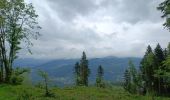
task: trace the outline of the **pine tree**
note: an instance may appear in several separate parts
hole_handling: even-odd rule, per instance
[[[130,74],[129,69],[126,69],[124,75],[124,79],[123,88],[127,91],[129,92],[131,88],[131,78]]]
[[[164,67],[162,62],[165,60],[165,59],[163,51],[160,45],[158,44],[155,49],[154,52],[156,60],[155,63],[156,61],[156,65],[154,69],[155,71],[159,71],[159,73],[161,71],[159,70],[163,70],[165,66]],[[157,88],[157,91],[160,95],[163,88],[163,83],[164,85],[163,78],[161,77],[155,77],[158,79],[154,80],[159,82],[155,82],[156,87],[154,88]],[[157,72],[157,76],[159,76],[161,76],[162,73],[160,73],[159,74],[159,75],[158,74]]]
[[[145,68],[145,79],[144,80],[147,92],[153,92],[154,82],[155,84],[154,78],[154,74],[155,60],[155,56],[152,52],[147,55],[149,56],[147,56],[144,64]]]
[[[104,80],[103,82],[104,74],[104,70],[101,65],[98,67],[97,73],[96,82],[96,86],[99,87],[104,87]]]
[[[81,85],[80,72],[81,74],[80,70],[80,66],[78,61],[75,65],[75,70],[74,75],[75,73],[75,78],[76,82],[75,82],[77,86]]]
[[[163,71],[162,69],[160,73],[163,73],[162,76],[165,80],[164,81],[164,90],[165,88],[164,93],[169,93],[170,96],[170,57],[169,55],[163,63],[165,67]]]
[[[88,78],[90,73],[90,69],[88,67],[88,61],[85,53],[84,51],[81,59],[80,62],[80,68],[81,74],[80,72],[81,76],[80,74],[81,83],[82,85],[87,86],[88,86]]]
[[[142,75],[141,75],[143,80],[147,79],[146,78],[146,66],[145,66],[147,55],[148,57],[148,54],[152,52],[152,49],[150,45],[147,47],[147,49],[143,58],[140,64],[140,70]]]
[[[137,71],[132,61],[130,59],[129,64],[129,66],[127,70],[125,71],[124,76],[124,89],[129,92],[134,94],[137,93],[138,87],[138,78],[137,80],[138,76]]]
[[[148,46],[144,56],[141,62],[140,70],[142,79],[141,84],[143,85],[140,87],[144,87],[142,88],[147,91],[148,92],[149,92],[153,91],[153,87],[155,87],[153,85],[155,81],[154,78],[154,69],[156,68],[154,68],[156,64],[155,65],[156,58],[155,60],[155,56],[153,52],[151,47],[149,46]]]
[[[165,58],[164,55],[163,50],[159,44],[158,43],[154,51],[154,52],[157,62],[157,67],[159,67],[163,64],[161,64],[163,60],[164,62]]]

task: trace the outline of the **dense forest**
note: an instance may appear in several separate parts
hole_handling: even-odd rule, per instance
[[[117,83],[109,82],[104,78],[105,72],[105,66],[101,65],[98,66],[96,74],[95,84],[89,84],[89,76],[93,73],[89,67],[89,61],[87,56],[85,52],[83,52],[80,60],[76,62],[74,66],[71,71],[74,77],[74,84],[66,87],[59,87],[55,85],[49,85],[52,83],[51,78],[45,70],[37,70],[36,74],[40,76],[41,78],[40,82],[33,84],[26,80],[31,77],[29,75],[32,69],[28,68],[14,67],[14,61],[17,59],[22,48],[22,43],[26,46],[29,53],[32,54],[30,48],[33,44],[33,39],[37,39],[42,34],[38,32],[40,32],[41,28],[38,22],[38,16],[36,12],[32,3],[27,3],[23,0],[0,0],[0,100],[64,100],[139,100],[143,99],[146,100],[170,100],[170,42],[166,48],[162,48],[159,42],[156,47],[152,48],[149,44],[143,57],[139,65],[140,66],[135,66],[132,60],[129,59],[129,63],[127,68],[124,73],[124,75],[121,82]],[[170,20],[169,16],[170,12],[170,0],[164,0],[159,6],[158,4],[157,10],[162,12],[163,14],[161,17],[166,19],[163,25],[168,30],[170,30]]]

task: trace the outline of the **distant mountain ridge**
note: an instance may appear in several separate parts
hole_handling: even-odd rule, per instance
[[[40,78],[37,74],[37,72],[39,69],[47,72],[52,80],[55,84],[60,86],[72,84],[74,83],[74,66],[76,62],[80,60],[81,59],[64,59],[50,60],[32,59],[18,59],[15,63],[14,65],[17,66],[26,67],[24,66],[31,68],[32,72],[31,73],[32,81],[35,82],[39,80]],[[89,59],[89,67],[91,71],[89,79],[90,81],[90,83],[94,83],[96,77],[98,65],[102,65],[104,69],[104,77],[106,81],[109,81],[118,82],[122,81],[124,71],[128,66],[129,59],[130,60],[132,60],[136,67],[139,68],[139,63],[140,65],[141,58],[129,57],[124,58],[112,57],[106,57],[102,58],[95,58]]]

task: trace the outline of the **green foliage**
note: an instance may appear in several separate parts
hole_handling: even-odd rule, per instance
[[[18,95],[17,100],[36,100],[32,93],[32,91],[24,89],[22,91],[21,89]]]
[[[125,71],[124,76],[124,82],[123,86],[125,90],[133,94],[137,93],[138,85],[138,76],[137,71],[133,63],[131,62],[133,61],[129,61],[129,66],[127,70]]]
[[[103,80],[104,76],[104,70],[101,65],[98,67],[96,81],[96,85],[97,87],[101,87],[104,88],[105,87],[104,78]]]
[[[24,78],[23,74],[30,71],[28,70],[30,69],[19,68],[15,68],[17,69],[13,70],[12,77],[11,75],[10,82],[11,84],[18,85],[22,84],[22,83],[24,79]]]
[[[42,77],[44,82],[45,96],[50,97],[48,96],[52,96],[52,93],[50,93],[49,86],[49,78],[47,73],[41,70],[39,70],[38,73],[38,75]]]
[[[169,83],[170,85],[169,77],[168,79],[169,73],[169,63],[170,45],[169,43],[168,47],[163,50],[159,44],[158,44],[154,50],[154,54],[152,51],[152,49],[149,45],[146,52],[141,62],[141,64],[139,76],[141,76],[141,80],[140,83],[142,83],[138,86],[145,88],[143,89],[147,91],[147,94],[158,95],[169,95],[168,92],[170,89],[168,85]]]
[[[164,14],[160,17],[165,18],[166,18],[166,22],[162,25],[165,26],[169,31],[170,29],[170,16],[169,18],[170,10],[170,1],[168,0],[164,0],[162,3],[161,2],[157,8],[159,10]]]
[[[28,49],[30,52],[29,46],[32,45],[31,38],[37,39],[38,35],[39,37],[39,33],[37,30],[41,28],[38,25],[37,19],[38,15],[36,13],[32,4],[28,4],[23,0],[1,0],[0,3],[0,45],[0,60],[2,63],[3,67],[3,72],[0,73],[4,73],[6,74],[1,74],[5,77],[5,81],[9,83],[10,80],[13,73],[13,63],[15,59],[16,59],[20,49],[21,49],[21,42],[25,42]]]
[[[79,63],[78,61],[75,65],[75,73],[74,71],[75,76],[76,86],[80,86],[81,84],[81,72]]]
[[[81,57],[80,64],[78,63],[75,64],[75,73],[74,71],[76,78],[76,85],[78,85],[81,86],[79,85],[84,86],[88,86],[88,78],[90,73],[90,69],[88,67],[88,60],[87,60],[85,52],[83,52],[82,59]]]

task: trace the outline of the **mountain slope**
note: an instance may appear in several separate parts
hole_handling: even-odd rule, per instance
[[[133,61],[137,68],[139,68],[139,64],[141,60],[140,58],[124,58],[110,57],[107,57],[103,58],[99,58],[89,59],[89,67],[91,71],[90,78],[89,76],[90,83],[94,83],[96,77],[98,65],[102,65],[104,69],[104,76],[105,80],[109,81],[118,82],[122,81],[122,77],[125,70],[128,66],[128,61],[131,60]],[[32,72],[31,74],[33,82],[39,81],[40,77],[37,75],[37,71],[40,69],[46,71],[49,75],[53,82],[54,83],[61,86],[66,85],[68,85],[73,84],[74,80],[74,73],[73,75],[74,70],[74,66],[77,61],[79,61],[79,59],[69,59],[65,60],[56,60],[50,61],[46,63],[40,65],[32,68]]]

